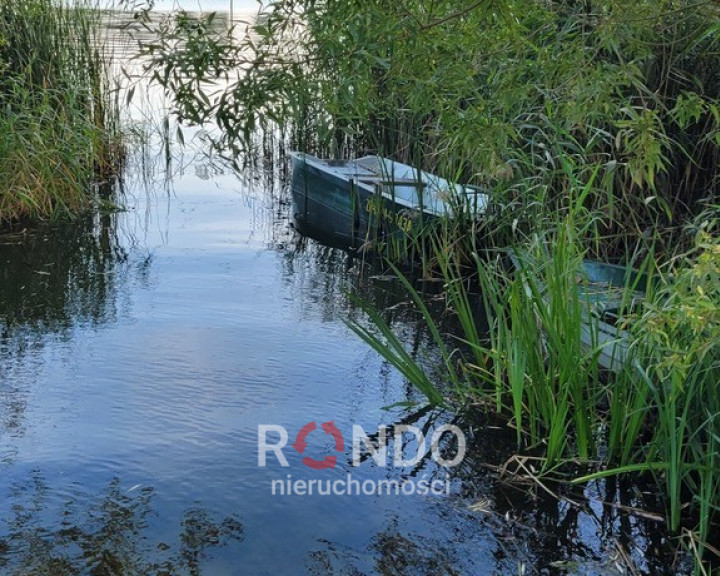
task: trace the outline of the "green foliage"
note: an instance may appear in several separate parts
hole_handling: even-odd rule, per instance
[[[563,224],[551,238],[552,254],[548,253],[544,242],[537,241],[515,259],[518,270],[514,276],[505,275],[501,260],[486,262],[476,255],[476,280],[490,324],[489,335],[478,326],[468,282],[457,258],[444,252],[436,245],[434,253],[443,275],[449,308],[457,318],[461,333],[453,347],[449,347],[436,322],[423,303],[422,296],[399,270],[395,269],[426,322],[440,353],[446,382],[436,386],[415,359],[411,358],[377,312],[365,306],[376,332],[352,321],[350,327],[391,363],[426,395],[431,403],[444,403],[449,396],[460,402],[492,397],[497,410],[514,419],[519,445],[537,445],[545,439],[547,466],[552,467],[564,459],[579,456],[585,460],[593,459],[597,423],[601,420],[598,407],[605,388],[600,378],[597,346],[583,346],[582,333],[593,320],[587,313],[589,304],[578,289],[577,274],[582,267],[582,257],[572,227]]]
[[[658,289],[655,297],[646,302],[644,312],[632,328],[636,370],[641,370],[642,379],[627,373],[620,382],[621,386],[635,389],[635,394],[654,408],[644,411],[652,421],[651,434],[638,457],[665,464],[664,482],[668,495],[670,524],[673,529],[679,529],[682,509],[685,505],[698,509],[699,527],[702,542],[707,539],[713,519],[720,510],[720,365],[720,239],[704,226],[697,234],[695,249],[675,265],[672,273]],[[688,494],[682,490],[690,487]],[[689,493],[691,501],[686,502]]]
[[[122,156],[121,144],[118,134],[118,110],[111,99],[106,68],[97,31],[100,14],[79,3],[69,6],[46,0],[0,0],[0,182],[0,223],[6,224],[75,215],[88,209],[95,200],[92,182],[113,175]]]
[[[443,276],[448,309],[456,317],[460,333],[451,340],[442,336],[436,321],[423,307],[423,316],[440,348],[445,381],[433,379],[417,359],[409,356],[376,311],[366,309],[377,330],[350,325],[427,396],[431,403],[482,404],[505,416],[517,432],[518,448],[540,450],[548,473],[567,461],[583,461],[602,470],[577,480],[584,481],[620,474],[653,474],[667,495],[668,525],[679,532],[683,522],[695,522],[701,554],[720,517],[720,246],[715,230],[718,220],[716,210],[696,226],[696,248],[660,271],[652,251],[640,268],[654,280],[642,281],[643,275],[626,272],[617,314],[618,341],[600,341],[600,312],[592,293],[578,289],[584,252],[573,220],[559,221],[553,230],[514,249],[515,273],[509,273],[501,258],[489,259],[475,255],[474,282],[468,282],[468,271],[460,266],[456,257],[436,246],[434,254]],[[607,372],[599,360],[615,342],[626,344],[627,355],[617,358],[618,373]],[[479,325],[473,307],[478,298],[483,301],[489,330]],[[418,306],[422,306],[422,296],[406,278],[402,280]],[[641,290],[644,295],[639,304],[635,299]]]
[[[702,202],[717,196],[720,131],[720,82],[717,77],[718,7],[713,3],[606,0],[596,2],[480,0],[393,3],[283,0],[271,4],[247,31],[222,32],[212,27],[212,14],[195,19],[182,12],[160,20],[159,40],[145,45],[154,77],[175,97],[178,115],[196,122],[215,120],[225,129],[225,142],[241,152],[252,146],[254,132],[279,130],[290,135],[292,147],[340,155],[367,148],[460,180],[491,187],[497,210],[488,229],[493,240],[502,245],[521,232],[542,231],[544,217],[569,209],[567,192],[576,186],[563,164],[570,164],[574,178],[584,184],[596,177],[584,205],[603,216],[586,239],[603,239],[592,250],[615,255],[634,248],[650,226],[682,224],[702,210]],[[668,233],[661,238],[669,250],[676,246],[678,236]]]

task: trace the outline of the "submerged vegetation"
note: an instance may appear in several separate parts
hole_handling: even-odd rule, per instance
[[[718,230],[720,164],[720,6],[716,1],[552,0],[528,3],[510,0],[377,2],[278,0],[262,13],[244,36],[213,30],[213,15],[194,17],[182,12],[159,20],[159,41],[144,46],[151,74],[174,98],[177,116],[195,123],[216,122],[238,159],[258,143],[257,132],[283,134],[288,146],[340,157],[374,151],[437,173],[446,178],[483,186],[491,193],[492,209],[482,221],[446,222],[430,247],[422,245],[423,273],[438,272],[445,283],[448,309],[456,315],[461,333],[450,338],[439,329],[410,280],[403,279],[436,340],[446,380],[438,383],[392,333],[381,312],[368,310],[374,328],[353,322],[349,325],[423,391],[432,403],[476,404],[503,414],[516,430],[519,449],[539,454],[549,475],[572,463],[581,466],[582,481],[629,473],[654,477],[666,495],[668,523],[696,553],[698,574],[706,570],[707,549],[716,551],[720,506],[720,249]],[[577,288],[576,273],[586,256],[641,269],[652,277],[639,304],[630,298],[617,309],[617,325],[626,334],[627,352],[621,369],[611,374],[600,365],[603,343],[583,347],[580,334],[597,323]],[[486,332],[476,320],[475,303],[483,303],[490,327]],[[528,254],[514,274],[508,267],[509,255]]]
[[[5,226],[79,214],[90,208],[101,196],[98,191],[102,182],[115,174],[122,157],[122,146],[119,134],[118,105],[111,90],[108,69],[99,36],[99,12],[80,2],[66,4],[49,0],[0,0],[0,182],[0,223]]]

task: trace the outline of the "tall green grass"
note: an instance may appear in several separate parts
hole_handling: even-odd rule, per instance
[[[113,175],[122,159],[118,104],[111,90],[107,63],[100,38],[100,12],[83,2],[66,3],[49,0],[0,0],[0,179],[2,186],[0,197],[0,224],[22,223],[77,214],[90,208],[98,199],[93,185]]]
[[[474,255],[475,267],[471,276],[456,255],[437,244],[434,251],[445,285],[448,308],[458,320],[458,332],[450,338],[441,334],[434,319],[420,307],[440,350],[446,380],[433,379],[403,351],[402,345],[379,320],[378,312],[368,311],[378,329],[351,327],[424,392],[431,403],[481,404],[505,416],[517,433],[518,449],[542,453],[546,472],[571,461],[603,470],[583,477],[583,481],[616,474],[653,475],[666,495],[668,524],[675,532],[686,526],[694,529],[702,548],[710,539],[720,520],[720,294],[720,239],[710,230],[717,221],[717,212],[700,226],[695,249],[662,268],[650,249],[639,267],[654,274],[641,286],[638,274],[627,274],[617,324],[625,353],[616,359],[617,372],[606,371],[600,360],[603,352],[619,343],[599,340],[599,309],[577,285],[585,253],[575,220],[561,220],[544,236],[537,236],[510,250],[495,252],[493,257]],[[481,298],[489,324],[489,332],[480,327],[473,306]],[[422,299],[408,279],[402,279],[419,307]],[[642,302],[632,301],[639,289],[644,290]]]
[[[561,226],[553,241],[552,255],[539,240],[527,249],[517,262],[518,270],[514,277],[508,267],[508,259],[485,260],[475,253],[474,294],[469,291],[468,271],[458,256],[436,244],[433,253],[444,279],[448,306],[456,316],[460,330],[453,343],[448,343],[423,305],[421,295],[416,292],[408,279],[400,275],[429,327],[440,352],[448,382],[433,386],[423,372],[417,381],[405,363],[409,360],[398,350],[402,346],[379,320],[377,311],[367,310],[379,331],[375,333],[352,322],[351,328],[394,364],[435,403],[448,383],[453,393],[468,400],[484,397],[514,420],[519,443],[527,446],[547,441],[547,458],[549,466],[576,452],[586,461],[593,456],[594,434],[592,423],[597,420],[596,408],[602,388],[598,363],[599,349],[585,350],[581,344],[581,333],[588,320],[583,312],[587,304],[582,299],[576,285],[576,276],[581,267],[582,257],[569,226]],[[489,333],[478,326],[475,301],[482,298],[490,329]]]

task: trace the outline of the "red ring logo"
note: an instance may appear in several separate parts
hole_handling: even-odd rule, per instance
[[[307,446],[306,437],[313,431],[317,429],[316,421],[312,421],[302,427],[297,436],[293,446],[298,453],[302,455]],[[312,469],[318,470],[334,468],[337,462],[337,455],[327,456],[322,460],[316,460],[306,456],[301,462]],[[335,441],[335,450],[342,453],[344,449],[344,441],[342,435],[338,429],[334,424],[334,420],[320,424],[327,435],[331,435]]]

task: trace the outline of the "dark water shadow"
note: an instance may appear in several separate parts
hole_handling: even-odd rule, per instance
[[[154,489],[149,487],[124,489],[118,477],[111,480],[103,491],[91,496],[68,494],[59,502],[48,487],[42,475],[36,472],[27,481],[12,486],[4,505],[10,510],[0,528],[0,569],[9,576],[33,574],[39,575],[68,576],[87,574],[95,576],[140,575],[182,575],[195,576],[201,574],[203,563],[210,552],[219,548],[236,545],[244,540],[242,522],[236,516],[216,517],[201,508],[187,508],[172,540],[159,540],[152,532]]]
[[[129,253],[119,244],[111,215],[95,219],[89,218],[21,234],[0,236],[0,321],[2,328],[0,335],[0,345],[7,349],[13,336],[21,332],[64,333],[79,323],[98,325],[112,321],[120,312],[117,302],[118,290],[123,281],[123,271],[117,266],[127,261]]]
[[[36,370],[40,352],[49,341],[67,341],[78,327],[98,328],[115,322],[128,311],[126,288],[129,278],[133,277],[142,283],[149,267],[149,260],[133,260],[118,239],[113,215],[98,217],[89,217],[20,233],[0,235],[0,440],[6,436],[22,436],[25,424],[24,415],[29,391],[19,383],[26,379],[16,377],[19,373]],[[0,448],[0,464],[7,463],[10,453]]]

